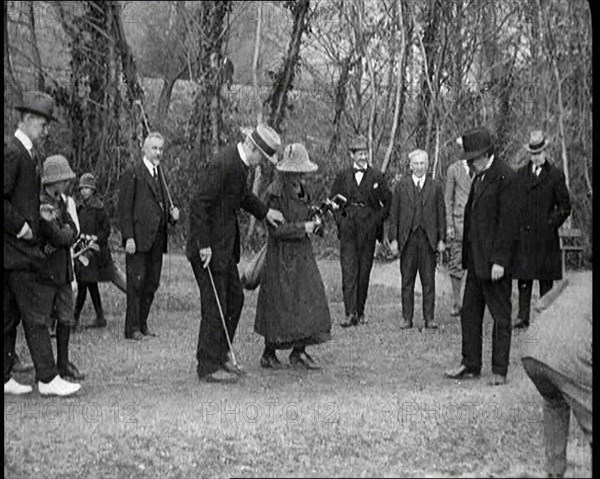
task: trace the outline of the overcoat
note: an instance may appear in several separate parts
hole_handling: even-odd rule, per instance
[[[519,200],[519,224],[513,275],[514,279],[529,280],[557,280],[562,278],[562,269],[558,230],[569,215],[571,210],[571,203],[563,172],[548,161],[544,162],[539,177],[533,173],[532,162],[530,161],[516,172]]]
[[[311,241],[305,231],[305,222],[309,220],[309,199],[307,194],[299,198],[283,174],[268,187],[266,200],[269,207],[281,211],[285,219],[285,223],[277,228],[269,227],[269,236],[265,264],[262,274],[256,314],[255,331],[281,348],[290,347],[297,344],[307,345],[320,343],[330,339],[331,319],[324,287],[312,248]]]

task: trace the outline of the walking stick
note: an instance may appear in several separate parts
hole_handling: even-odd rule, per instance
[[[224,316],[213,277],[210,267],[210,265],[207,265],[208,272],[215,297],[218,307],[222,323],[231,355],[233,364],[238,368],[239,368],[233,349],[230,337],[228,331]]]

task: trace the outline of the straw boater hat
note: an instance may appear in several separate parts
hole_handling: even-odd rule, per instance
[[[271,163],[276,164],[277,162],[277,153],[281,147],[281,141],[279,136],[275,130],[265,124],[259,124],[248,137],[259,150]]]
[[[353,152],[361,150],[368,150],[368,144],[367,140],[364,136],[360,135],[355,137],[349,142],[348,149]]]
[[[79,189],[84,188],[89,188],[94,190],[95,191],[97,189],[96,184],[96,180],[95,176],[91,173],[85,173],[80,178],[78,187]]]
[[[298,173],[307,173],[316,171],[318,169],[318,165],[310,160],[307,152],[303,144],[299,143],[294,143],[287,146],[284,151],[283,160],[276,164],[276,169],[281,172]]]
[[[23,100],[21,104],[16,106],[15,109],[22,112],[32,113],[43,117],[49,121],[57,121],[57,118],[53,116],[54,106],[54,101],[52,97],[45,93],[37,91],[29,91],[23,93]]]
[[[481,126],[467,131],[462,135],[462,143],[464,151],[463,155],[463,159],[472,160],[480,156],[485,153],[490,153],[493,148],[493,143],[490,131],[486,128]]]
[[[56,183],[65,180],[71,180],[77,177],[76,176],[69,164],[67,159],[61,155],[54,155],[49,157],[44,161],[41,181],[42,185],[46,185]]]
[[[545,135],[542,130],[535,130],[530,133],[529,142],[528,144],[524,145],[524,147],[528,152],[533,153],[538,153],[544,150],[548,145]]]

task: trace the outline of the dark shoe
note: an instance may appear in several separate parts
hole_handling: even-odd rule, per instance
[[[87,328],[103,328],[107,326],[107,321],[103,318],[105,317],[97,317],[94,323],[84,326]]]
[[[269,369],[282,369],[283,365],[275,355],[271,355],[273,356],[262,356],[260,360],[260,363],[261,367]]]
[[[66,368],[60,368],[58,372],[62,379],[68,379],[80,381],[85,379],[85,374],[81,373],[73,363],[69,362]]]
[[[213,383],[234,383],[238,381],[238,376],[235,374],[229,372],[222,369],[219,369],[213,373],[206,375],[202,376],[199,378],[201,381]]]
[[[445,377],[453,379],[471,379],[479,377],[480,373],[471,371],[470,369],[463,365],[462,365],[457,368],[452,370],[447,370],[445,373]]]
[[[131,336],[126,336],[125,339],[128,340],[141,341],[144,339],[144,335],[139,331],[135,331]]]
[[[489,380],[488,384],[492,386],[502,385],[506,384],[507,380],[506,376],[505,376],[498,374],[493,374],[492,378]]]
[[[363,314],[362,314],[358,316],[358,323],[363,325],[367,325],[369,321],[368,321],[367,317]]]
[[[402,325],[401,324],[400,329],[411,329],[413,326],[412,322],[404,321]]]
[[[151,332],[148,330],[143,330],[142,329],[141,334],[148,337],[158,337],[159,335],[157,333]]]
[[[247,374],[246,372],[237,365],[231,361],[228,361],[222,364],[222,368],[227,372],[235,374],[239,376],[243,376]]]
[[[428,321],[430,322],[425,322],[425,329],[439,329],[439,324],[433,321]]]
[[[13,361],[11,369],[11,371],[19,373],[32,371],[34,367],[32,363],[26,363],[22,361],[21,360],[19,356],[15,353],[13,357]]]
[[[310,355],[305,352],[298,354],[292,353],[289,358],[291,366],[301,366],[307,369],[320,369],[320,367],[313,359]]]
[[[521,318],[516,318],[516,319],[513,326],[514,329],[524,329],[528,327],[529,327],[529,321],[522,320]]]
[[[357,326],[359,322],[357,316],[353,314],[347,316],[345,321],[341,322],[340,326],[345,328],[353,326]]]

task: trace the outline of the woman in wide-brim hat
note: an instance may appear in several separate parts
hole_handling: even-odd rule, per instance
[[[310,237],[320,223],[310,219],[310,199],[305,187],[304,176],[317,170],[318,166],[311,161],[303,145],[297,143],[286,146],[283,160],[276,165],[277,175],[267,190],[267,205],[282,212],[286,223],[276,228],[270,227],[265,263],[262,274],[254,331],[265,338],[265,349],[261,359],[261,367],[279,369],[282,365],[275,354],[277,349],[292,349],[290,356],[290,365],[308,369],[319,369],[318,363],[305,351],[306,346],[322,343],[330,339],[331,319],[324,287],[314,255]]]

